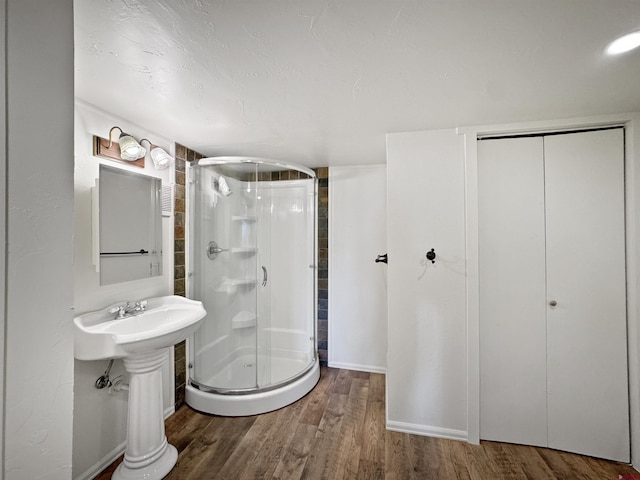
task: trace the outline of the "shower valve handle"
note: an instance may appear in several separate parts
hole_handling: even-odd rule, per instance
[[[219,247],[217,243],[214,241],[210,241],[207,247],[207,255],[210,260],[215,260],[218,254],[224,252],[228,251],[228,249],[224,249]]]

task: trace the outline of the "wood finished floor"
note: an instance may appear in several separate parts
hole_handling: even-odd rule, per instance
[[[312,392],[294,404],[277,411],[257,416],[228,418],[202,414],[184,406],[166,421],[167,438],[179,451],[178,463],[166,478],[170,480],[235,479],[463,479],[485,480],[496,479],[640,479],[640,473],[627,465],[546,449],[483,441],[480,446],[454,441],[404,434],[385,430],[384,375],[328,368],[323,367],[320,382]],[[98,480],[108,480],[121,458],[98,476]]]

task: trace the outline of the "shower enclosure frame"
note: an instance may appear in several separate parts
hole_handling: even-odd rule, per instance
[[[251,165],[256,165],[255,181],[257,187],[259,180],[257,170],[263,168],[274,171],[295,171],[306,175],[312,182],[312,230],[306,234],[311,236],[313,262],[311,266],[313,274],[311,298],[312,342],[311,361],[301,370],[294,375],[283,380],[267,385],[260,385],[256,378],[256,385],[242,388],[220,388],[200,382],[193,377],[195,353],[195,335],[188,339],[186,349],[188,366],[187,371],[186,402],[192,407],[203,412],[225,416],[239,416],[259,414],[281,408],[292,403],[301,398],[314,388],[320,377],[319,359],[317,349],[317,266],[318,250],[317,239],[318,217],[318,181],[314,171],[298,165],[254,157],[214,157],[202,159],[187,168],[186,196],[187,206],[185,216],[185,240],[189,248],[185,248],[185,262],[189,270],[186,276],[186,290],[188,298],[194,298],[194,282],[193,269],[195,253],[190,250],[194,242],[193,233],[193,218],[195,206],[190,204],[193,200],[191,189],[195,188],[194,168]],[[256,287],[256,309],[259,301]],[[259,346],[256,344],[256,360],[258,355]],[[271,185],[271,192],[277,190]],[[258,335],[256,328],[256,342]]]

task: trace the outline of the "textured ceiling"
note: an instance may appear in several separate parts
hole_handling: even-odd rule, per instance
[[[76,96],[209,156],[226,155],[261,156],[313,166],[385,163],[385,133],[632,111],[640,111],[640,49],[615,58],[603,56],[603,48],[618,35],[640,29],[640,0],[341,0],[259,1],[174,0],[80,0],[75,2]]]

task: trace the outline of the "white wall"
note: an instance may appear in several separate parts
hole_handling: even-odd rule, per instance
[[[2,177],[2,190],[6,185],[8,196],[6,232],[7,247],[6,282],[3,286],[6,320],[5,408],[3,474],[6,479],[71,479],[73,392],[72,268],[73,202],[73,0],[7,0],[6,36],[7,100],[6,116],[7,178]]]
[[[0,51],[0,104],[3,112],[0,116],[0,234],[6,238],[7,229],[6,206],[7,181],[6,172],[7,163],[6,150],[7,131],[6,118],[7,109],[6,86],[6,57],[7,51],[6,45]],[[0,381],[0,412],[4,412],[5,386],[5,336],[6,320],[5,316],[6,298],[6,261],[7,249],[6,242],[3,242],[0,251],[0,290],[4,294],[0,295],[0,372],[2,372],[2,381]],[[0,413],[0,478],[4,478],[4,429],[4,415]],[[0,0],[0,38],[5,38],[7,24],[6,19],[6,0]]]
[[[329,278],[329,321],[328,364],[333,367],[376,372],[386,372],[387,330],[387,264],[375,262],[377,255],[387,253],[386,204],[386,164],[351,167],[331,167],[329,171],[329,249],[330,253]]]
[[[598,117],[466,128],[457,132],[453,130],[392,134],[387,137],[388,171],[388,201],[389,253],[392,259],[389,266],[389,333],[387,387],[387,422],[389,428],[427,434],[469,439],[473,443],[479,442],[479,336],[477,182],[477,134],[560,130],[610,124],[625,124],[626,128],[627,292],[629,347],[629,378],[632,448],[632,461],[637,468],[640,458],[640,370],[638,354],[640,342],[638,291],[640,268],[638,241],[640,237],[640,207],[637,196],[640,191],[640,150],[636,144],[640,134],[640,114],[621,114]],[[435,265],[427,265],[423,277],[418,257],[433,246],[439,256]],[[445,411],[442,407],[442,399],[449,405]]]
[[[389,267],[388,310],[387,402],[387,428],[406,432],[454,438],[466,438],[466,411],[465,261],[464,190],[463,179],[464,141],[453,130],[387,135],[387,202]],[[437,256],[435,265],[426,260],[426,254],[433,247]]]
[[[103,163],[162,178],[163,183],[173,183],[173,169],[155,170],[150,159],[146,158],[145,169],[94,157],[92,147],[92,136],[97,135],[106,138],[111,127],[117,125],[138,139],[147,138],[171,153],[174,146],[172,142],[127,121],[82,102],[76,100],[75,115],[75,226],[74,257],[74,298],[76,314],[104,308],[113,303],[173,294],[173,217],[163,217],[163,276],[101,286],[92,258],[92,223],[91,189],[98,177],[99,163]],[[73,478],[86,478],[99,471],[117,457],[123,450],[126,437],[127,405],[127,391],[110,395],[107,389],[97,390],[93,383],[105,370],[108,361],[85,362],[75,360],[75,406],[73,428],[74,441],[73,452]],[[172,411],[174,400],[173,358],[163,368],[164,400],[165,411]],[[112,378],[125,372],[121,361],[116,361],[111,374]]]

